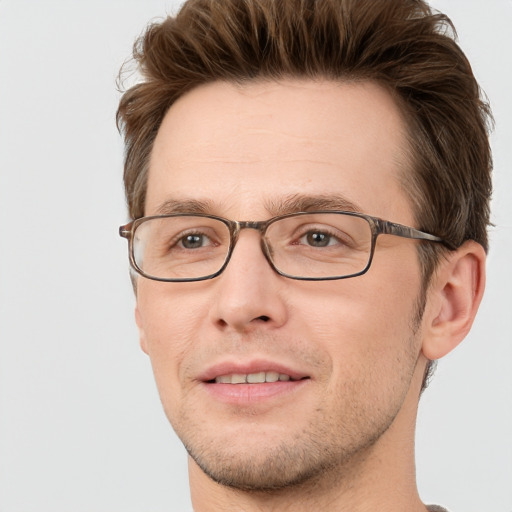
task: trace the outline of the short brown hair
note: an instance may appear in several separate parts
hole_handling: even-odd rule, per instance
[[[176,16],[150,26],[134,46],[134,57],[144,81],[126,91],[122,97],[117,115],[118,124],[124,135],[126,145],[124,175],[126,194],[130,216],[135,219],[144,215],[147,175],[153,143],[165,114],[176,99],[198,85],[216,81],[242,82],[257,79],[277,79],[288,77],[340,80],[369,80],[379,83],[393,95],[407,122],[413,171],[403,176],[403,186],[413,205],[418,228],[440,236],[456,248],[469,239],[477,241],[487,250],[492,165],[488,137],[490,110],[481,93],[468,61],[455,41],[455,31],[451,22],[445,15],[433,12],[423,0],[188,0]],[[439,251],[438,244],[422,244],[420,252],[425,284],[435,267]]]

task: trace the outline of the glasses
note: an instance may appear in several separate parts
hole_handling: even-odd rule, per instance
[[[416,229],[359,213],[340,211],[297,212],[260,222],[246,221],[234,221],[211,215],[195,214],[174,214],[139,218],[119,228],[120,236],[128,239],[130,263],[134,270],[144,277],[157,281],[176,282],[197,281],[211,279],[222,273],[230,260],[241,230],[251,228],[261,233],[261,248],[269,264],[278,274],[291,279],[315,281],[343,279],[361,275],[368,271],[372,261],[378,236],[383,234],[447,244],[443,239]]]

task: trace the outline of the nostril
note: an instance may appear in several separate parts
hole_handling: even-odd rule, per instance
[[[270,317],[266,316],[267,315],[263,315],[257,318],[262,321],[267,322],[270,320]]]

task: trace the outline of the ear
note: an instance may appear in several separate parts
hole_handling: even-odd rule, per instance
[[[139,341],[141,349],[147,354],[148,354],[147,344],[146,339],[145,332],[143,327],[143,323],[141,317],[138,307],[137,305],[135,308],[135,318],[136,322],[139,332]]]
[[[469,331],[472,325],[482,298],[485,286],[485,265],[486,255],[482,246],[474,241],[467,241],[460,248],[450,253],[440,261],[431,281],[429,288],[424,328],[424,334],[422,348],[423,353],[429,360],[436,360],[446,355],[462,341]]]

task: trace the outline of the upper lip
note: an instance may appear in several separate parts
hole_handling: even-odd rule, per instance
[[[227,375],[240,374],[251,374],[263,372],[275,372],[282,374],[289,375],[292,379],[297,380],[308,377],[309,375],[299,370],[293,369],[286,365],[271,361],[259,360],[254,360],[245,362],[224,361],[214,364],[208,368],[197,377],[200,381],[206,382],[215,380],[216,377]]]

